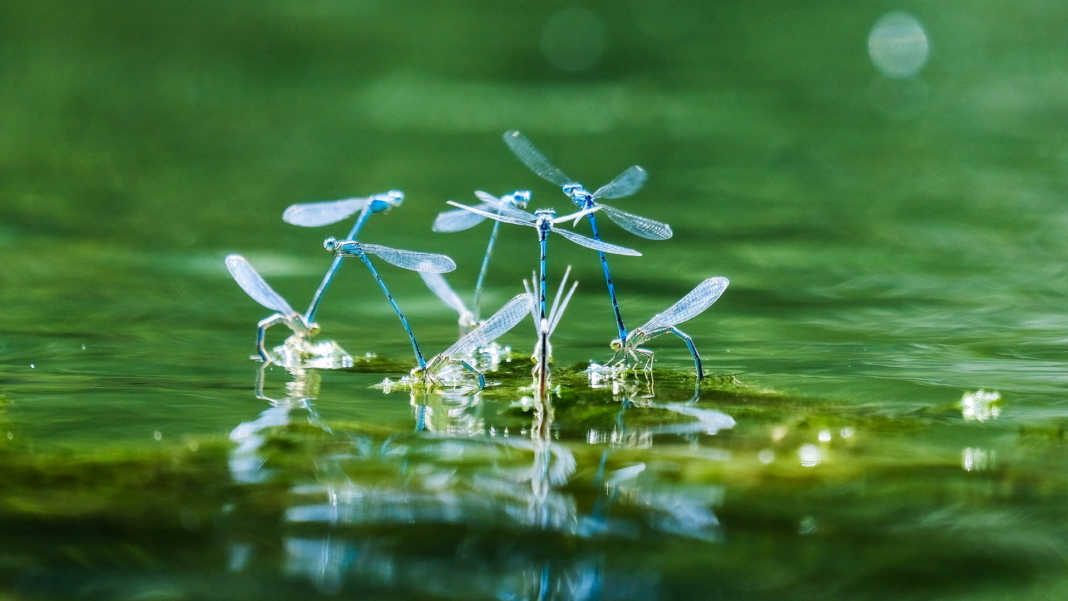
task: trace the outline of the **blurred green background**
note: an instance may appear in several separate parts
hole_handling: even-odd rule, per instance
[[[404,206],[371,219],[360,239],[388,246],[449,254],[461,265],[449,280],[468,299],[490,226],[462,234],[433,234],[429,226],[446,201],[474,202],[473,191],[533,190],[532,207],[571,208],[559,190],[528,172],[500,141],[504,130],[520,129],[565,172],[594,189],[635,163],[651,174],[643,191],[614,205],[673,225],[674,239],[651,243],[606,224],[604,239],[643,251],[644,257],[610,259],[624,317],[633,329],[709,276],[726,275],[733,283],[718,304],[683,328],[693,336],[710,371],[792,400],[771,417],[735,414],[744,436],[762,437],[782,423],[807,423],[809,404],[848,422],[859,412],[908,423],[905,433],[868,431],[881,448],[873,464],[932,461],[932,513],[969,477],[960,462],[973,436],[998,449],[1014,483],[1034,477],[1048,485],[1040,499],[1000,481],[1013,519],[992,518],[1002,559],[1018,552],[1016,532],[1045,532],[1060,519],[1064,472],[1052,459],[1063,446],[1030,456],[1013,433],[1068,426],[1065,383],[1068,193],[1068,5],[1052,1],[844,2],[684,1],[400,3],[379,1],[0,2],[0,433],[0,445],[23,457],[46,451],[222,436],[264,408],[252,390],[254,323],[268,315],[232,282],[221,259],[241,252],[298,310],[305,307],[329,261],[320,241],[346,233],[348,224],[308,231],[280,221],[288,204],[404,190]],[[358,357],[371,352],[389,360],[388,370],[324,373],[319,409],[331,419],[359,419],[398,431],[410,429],[411,408],[402,395],[384,395],[370,386],[409,369],[409,342],[363,267],[346,264],[319,311],[324,333]],[[597,258],[583,248],[553,240],[550,287],[569,263],[582,285],[555,338],[560,364],[608,359],[614,327]],[[381,270],[429,356],[455,339],[455,317],[429,294],[416,275],[387,267]],[[538,259],[533,232],[504,226],[489,276],[489,309],[517,293]],[[1000,417],[985,424],[963,423],[957,400],[979,387],[1000,392],[1006,403]],[[678,339],[654,341],[659,367],[690,370],[690,357]],[[1064,544],[1043,540],[1043,560],[1029,565],[1063,568]],[[504,340],[523,353],[532,345],[527,324]],[[895,11],[911,15],[887,33],[876,25]],[[840,560],[833,543],[812,556]]]
[[[1065,7],[1055,2],[848,3],[717,2],[529,3],[461,2],[446,6],[319,1],[198,3],[12,2],[0,6],[2,223],[4,343],[13,371],[34,363],[105,373],[160,375],[181,367],[206,377],[243,360],[263,311],[230,282],[220,260],[229,252],[242,252],[295,307],[303,308],[328,261],[319,243],[348,226],[310,230],[285,225],[279,215],[288,204],[404,189],[408,198],[401,210],[370,220],[364,241],[452,255],[461,267],[449,280],[469,299],[488,225],[464,234],[430,234],[429,225],[446,200],[473,201],[472,191],[534,190],[534,206],[570,207],[558,191],[526,170],[499,141],[503,130],[520,129],[566,172],[594,189],[634,163],[651,173],[645,189],[616,205],[674,225],[674,239],[652,244],[607,225],[606,239],[642,250],[644,258],[612,260],[624,316],[633,328],[712,274],[730,277],[733,285],[718,305],[689,326],[714,373],[744,373],[775,388],[883,402],[946,401],[965,387],[1011,388],[1041,404],[1060,399],[1060,348],[1068,329],[1063,313],[1065,192]],[[404,359],[407,341],[363,270],[346,265],[318,315],[327,334],[351,351]],[[557,336],[563,361],[604,360],[614,330],[597,262],[586,250],[559,242],[551,248],[553,276],[572,263],[582,287]],[[881,16],[906,10],[921,27],[922,63],[905,78],[887,76],[875,66],[869,41]],[[387,268],[384,276],[431,354],[451,341],[452,319],[412,274]],[[491,307],[510,297],[535,263],[533,233],[505,228],[489,278]],[[655,343],[663,365],[687,366],[685,349],[675,339]],[[907,60],[917,40],[906,35],[899,42]]]

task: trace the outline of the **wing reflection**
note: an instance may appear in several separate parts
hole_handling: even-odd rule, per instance
[[[539,394],[513,402],[455,393],[411,393],[414,429],[407,433],[350,423],[326,425],[311,402],[318,396],[319,378],[313,370],[291,370],[285,398],[275,399],[263,395],[263,371],[257,382],[257,397],[271,403],[257,418],[234,428],[230,467],[233,482],[248,487],[272,487],[281,503],[279,570],[289,577],[304,578],[322,592],[389,590],[417,595],[522,599],[600,599],[610,587],[614,598],[655,599],[655,579],[607,568],[601,555],[582,553],[571,540],[643,540],[662,536],[712,542],[721,538],[721,525],[713,510],[724,498],[723,486],[682,482],[677,476],[679,453],[722,460],[730,457],[704,445],[705,438],[735,425],[730,416],[699,406],[696,394],[689,402],[658,402],[652,391],[624,390],[617,407],[611,436],[583,436],[558,424],[552,396]],[[246,571],[266,549],[261,535],[233,536],[228,561],[231,571]],[[670,451],[659,457],[652,441],[661,438]],[[650,460],[635,461],[632,450],[639,446]]]

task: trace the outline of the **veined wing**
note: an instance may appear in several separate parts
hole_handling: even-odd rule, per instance
[[[561,187],[575,182],[555,166],[533,145],[531,141],[518,131],[513,130],[506,132],[503,136],[504,141],[516,156],[522,162],[537,175]]]
[[[463,302],[442,276],[438,273],[433,273],[421,272],[419,274],[430,290],[444,303],[461,315],[469,312]]]
[[[485,211],[478,208],[460,204],[453,201],[448,201],[447,204],[451,205],[484,217],[507,223],[518,225],[535,226],[535,220],[534,216],[518,209],[511,208],[508,210],[503,211],[499,214]]]
[[[445,211],[438,214],[431,229],[436,232],[454,232],[468,229],[482,222],[486,218],[482,216],[464,209],[456,209]],[[484,203],[474,207],[484,211],[490,211],[496,208]]]
[[[597,190],[592,196],[594,199],[601,198],[613,199],[629,196],[638,191],[644,184],[647,178],[647,172],[639,166],[631,166],[610,182]]]
[[[596,250],[613,254],[632,256],[641,256],[640,252],[627,248],[600,241],[566,230],[554,228],[552,231],[580,245]]]
[[[232,276],[242,289],[255,301],[268,308],[289,316],[296,313],[287,302],[278,293],[274,291],[243,256],[236,254],[230,254],[225,259],[226,265]]]
[[[660,222],[624,211],[617,208],[605,205],[599,205],[604,213],[614,222],[622,228],[634,234],[647,239],[660,240],[671,238],[673,234],[672,230],[668,224]]]
[[[645,332],[650,333],[672,327],[693,318],[705,310],[718,300],[729,284],[729,280],[724,277],[714,277],[705,280],[669,308],[655,316],[639,329]]]
[[[509,331],[531,312],[533,302],[532,295],[523,292],[512,299],[480,326],[462,338],[446,350],[442,355],[452,358],[464,355],[476,349],[487,345]]]
[[[377,245],[359,243],[360,248],[366,253],[376,255],[391,264],[409,270],[421,272],[440,273],[450,272],[456,269],[456,265],[452,259],[445,255],[395,249]]]
[[[290,224],[307,227],[316,227],[331,224],[346,218],[366,207],[372,199],[368,198],[351,198],[341,200],[293,204],[286,209],[283,214],[283,220]]]

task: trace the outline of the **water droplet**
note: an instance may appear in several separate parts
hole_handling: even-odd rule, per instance
[[[831,432],[828,430],[821,430],[818,435],[818,440],[822,442],[830,442],[832,438]]]
[[[159,431],[154,431],[154,436],[155,440],[160,441],[161,441],[162,437],[162,433]]]
[[[774,461],[775,455],[774,451],[770,449],[762,449],[758,454],[758,460],[765,464],[769,464]]]

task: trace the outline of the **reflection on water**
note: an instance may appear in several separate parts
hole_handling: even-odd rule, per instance
[[[648,599],[656,596],[645,578],[610,570],[598,556],[572,552],[541,558],[535,547],[508,543],[514,537],[564,537],[550,540],[637,539],[645,533],[709,542],[722,539],[722,525],[713,510],[727,494],[723,486],[676,482],[677,454],[724,462],[731,461],[728,451],[705,447],[702,438],[736,426],[727,414],[698,406],[699,393],[685,403],[656,401],[651,381],[644,387],[630,386],[614,399],[617,414],[611,434],[592,429],[574,440],[560,441],[553,396],[537,394],[507,403],[485,401],[482,394],[411,392],[413,427],[410,433],[387,435],[334,425],[318,414],[312,402],[319,395],[320,377],[311,369],[290,369],[283,399],[264,395],[264,369],[259,369],[255,395],[271,404],[256,419],[240,424],[231,432],[230,473],[235,484],[250,487],[285,485],[280,573],[306,579],[323,593],[380,588],[454,598],[547,599],[600,599],[608,582],[621,587],[612,598]],[[238,573],[250,567],[262,544],[235,538],[229,545],[227,568]],[[662,460],[632,460],[631,449],[649,449],[663,439],[673,451]],[[430,546],[446,545],[429,555],[399,543],[415,532],[426,532]],[[297,465],[277,445],[299,445],[310,450]],[[472,565],[464,558],[478,549],[493,556]]]

